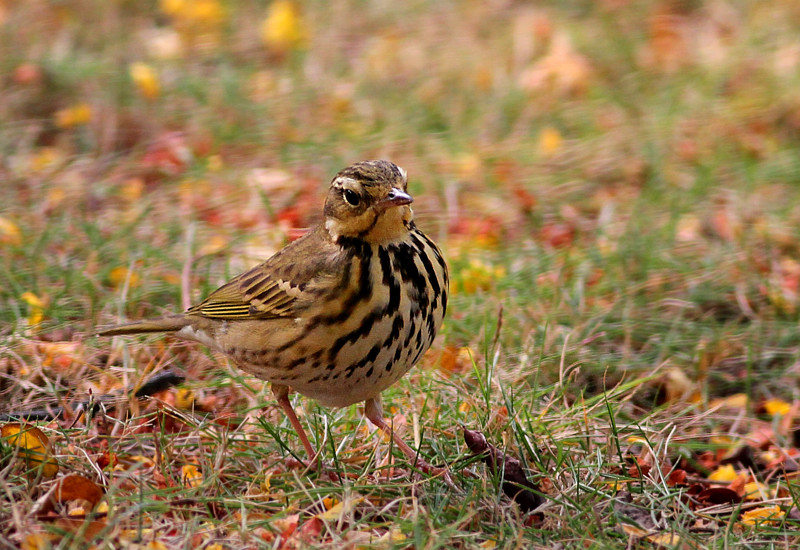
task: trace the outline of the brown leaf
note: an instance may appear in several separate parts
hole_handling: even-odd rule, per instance
[[[695,498],[700,504],[705,505],[731,504],[740,502],[742,498],[737,492],[726,487],[710,487],[697,494]]]
[[[671,471],[668,477],[668,486],[682,485],[686,485],[687,476],[687,472],[682,469],[678,469]]]
[[[518,459],[507,455],[489,443],[482,433],[464,428],[463,431],[465,442],[472,453],[476,455],[481,455],[492,473],[496,474],[502,472],[503,480],[502,487],[505,494],[517,503],[525,513],[536,509],[544,502],[544,498],[537,493],[539,487],[527,478]]]
[[[38,515],[43,515],[55,510],[56,505],[65,503],[71,501],[84,501],[88,503],[90,509],[94,509],[104,495],[104,490],[94,482],[83,476],[76,474],[70,474],[58,480],[56,484],[51,488],[38,511]]]

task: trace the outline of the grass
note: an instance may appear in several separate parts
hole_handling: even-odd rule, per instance
[[[270,3],[245,2],[157,3],[68,1],[0,4],[0,176],[5,199],[0,207],[0,414],[62,405],[68,413],[57,421],[39,422],[64,473],[80,473],[106,489],[105,506],[97,516],[70,501],[74,516],[40,517],[30,511],[55,482],[27,472],[18,447],[0,443],[0,546],[114,547],[133,541],[170,547],[524,547],[791,547],[797,544],[796,426],[800,225],[797,9],[794,2],[671,2],[417,3],[304,2],[298,19],[281,19],[284,36],[266,45],[260,36]],[[433,349],[409,375],[383,395],[387,414],[429,461],[450,465],[459,490],[416,475],[354,408],[328,411],[299,396],[293,401],[338,481],[291,466],[302,448],[264,386],[204,349],[155,337],[103,340],[91,336],[97,326],[179,310],[185,291],[193,301],[285,244],[293,230],[318,222],[325,183],[353,160],[387,157],[408,169],[418,222],[446,250],[454,291],[445,325]],[[521,461],[548,499],[541,512],[526,516],[500,490],[501,478],[465,449],[460,427],[482,431],[490,442]],[[717,486],[708,478],[727,458],[740,473],[777,494],[709,508],[686,495]],[[186,376],[184,384],[139,402],[130,390],[166,367]],[[113,403],[89,417],[73,410],[90,395],[115,395]],[[749,525],[746,513],[777,504],[782,517]],[[129,70],[133,62],[145,62],[155,76],[136,80]],[[780,415],[769,412],[770,402],[789,404]],[[687,471],[687,483],[672,483],[674,471]]]

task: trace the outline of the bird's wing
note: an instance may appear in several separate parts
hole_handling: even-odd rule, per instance
[[[315,231],[292,243],[265,262],[238,276],[213,292],[202,302],[190,308],[187,314],[219,319],[259,319],[294,316],[299,308],[307,305],[309,296],[304,296],[304,290],[308,284],[330,278],[334,268],[332,260],[335,256],[325,251],[330,245],[322,239],[320,233]]]

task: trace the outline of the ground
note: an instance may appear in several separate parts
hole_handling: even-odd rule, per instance
[[[0,206],[0,540],[4,546],[200,548],[280,547],[480,548],[533,547],[792,547],[798,544],[798,292],[800,288],[800,4],[790,0],[754,1],[380,2],[165,0],[158,2],[0,1],[0,178],[4,200]],[[292,399],[314,443],[324,449],[322,469],[304,471],[302,446],[264,385],[205,348],[157,336],[105,339],[93,336],[98,327],[184,309],[233,275],[267,257],[319,220],[326,185],[341,167],[368,158],[387,158],[407,169],[418,224],[442,246],[452,272],[452,297],[444,326],[432,349],[408,376],[383,394],[387,415],[430,463],[449,466],[456,489],[417,472],[353,407],[332,411],[296,395]],[[469,451],[463,429],[481,432],[506,458],[517,459],[545,503],[533,512],[503,491],[503,473]]]

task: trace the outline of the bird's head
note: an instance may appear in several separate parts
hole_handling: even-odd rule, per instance
[[[388,161],[382,160],[376,160],[356,163],[342,170],[333,178],[324,207],[325,227],[333,240],[343,237],[361,239],[372,244],[387,243],[400,240],[407,235],[413,214],[409,205],[414,200],[407,192],[407,176],[405,170]]]

